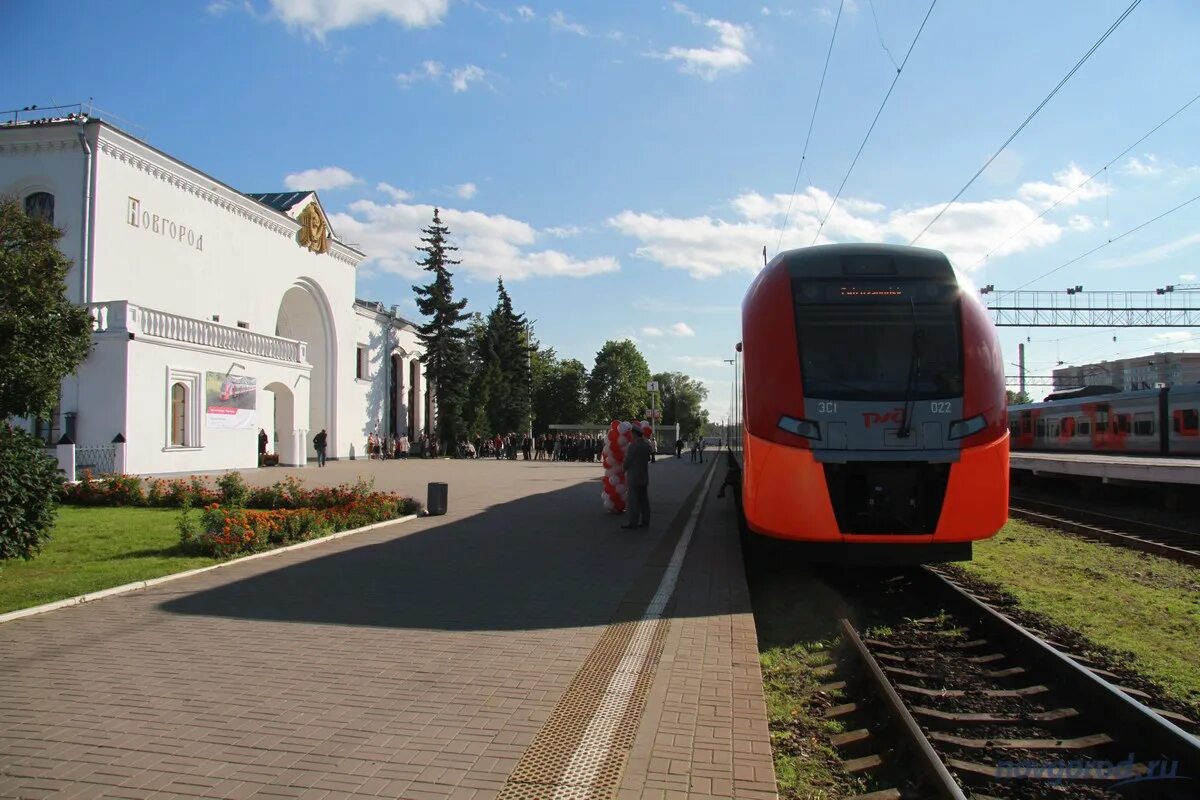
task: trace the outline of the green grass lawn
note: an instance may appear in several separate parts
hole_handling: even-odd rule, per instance
[[[976,545],[974,561],[960,565],[973,575],[999,585],[1013,595],[1025,609],[1044,615],[1057,624],[1074,628],[1094,643],[1130,654],[1130,667],[1163,687],[1168,695],[1189,705],[1200,716],[1200,569],[1148,554],[1093,542],[1013,520],[994,539]]]
[[[33,606],[124,584],[218,563],[217,559],[185,555],[178,548],[179,536],[175,526],[179,511],[173,509],[61,507],[50,540],[38,556],[29,561],[10,561],[0,566],[0,613]]]

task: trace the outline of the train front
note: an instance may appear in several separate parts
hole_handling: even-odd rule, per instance
[[[756,277],[743,303],[744,421],[742,503],[748,527],[757,534],[809,543],[814,559],[927,562],[970,559],[972,541],[993,536],[1006,521],[1009,483],[1008,438],[1003,363],[996,333],[975,293],[962,289],[948,260],[941,252],[909,247],[858,244],[813,247],[781,253]]]

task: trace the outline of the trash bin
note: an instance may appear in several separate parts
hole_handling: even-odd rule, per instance
[[[428,515],[441,515],[447,513],[448,503],[448,484],[439,482],[430,482],[428,484],[426,508]]]

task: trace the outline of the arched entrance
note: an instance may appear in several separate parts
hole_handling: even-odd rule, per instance
[[[336,406],[336,382],[332,379],[336,372],[336,350],[335,331],[328,303],[319,287],[307,279],[302,279],[284,293],[277,318],[276,335],[306,342],[307,359],[312,368],[309,377],[309,411],[307,420],[295,420],[296,429],[302,432],[303,438],[300,448],[309,459],[317,457],[308,432],[327,430],[328,445],[327,452],[336,458],[338,444]],[[304,391],[301,384],[296,391]]]
[[[272,424],[269,430],[268,450],[277,453],[281,465],[300,465],[304,463],[303,447],[299,432],[296,428],[295,411],[295,397],[291,390],[285,385],[279,382],[273,382],[263,387],[265,391],[271,393],[271,416]]]

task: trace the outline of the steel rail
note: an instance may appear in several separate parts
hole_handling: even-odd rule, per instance
[[[1200,566],[1200,535],[1193,532],[1090,511],[1033,500],[1015,498],[1010,506],[1010,515],[1031,522],[1060,529],[1066,532],[1157,555],[1194,566]],[[1108,521],[1115,522],[1132,530],[1122,531],[1099,527],[1080,520],[1059,516],[1058,512],[1099,521],[1101,525]],[[1176,540],[1194,540],[1194,548],[1181,546],[1141,536],[1154,537],[1166,536]],[[1041,507],[1041,511],[1019,506]]]
[[[922,730],[849,620],[843,617],[840,622],[846,640],[852,644],[862,662],[866,667],[876,691],[888,707],[892,716],[900,722],[912,748],[917,768],[930,780],[930,787],[938,797],[950,800],[966,800],[966,796],[932,746]]]
[[[945,596],[973,615],[1004,640],[1008,647],[1035,662],[1071,690],[1089,701],[1092,709],[1107,717],[1125,734],[1169,758],[1176,760],[1192,769],[1200,767],[1200,739],[1188,733],[1152,709],[1128,695],[1117,686],[1105,680],[1086,667],[954,583],[936,570],[924,566],[923,571],[932,577]]]

